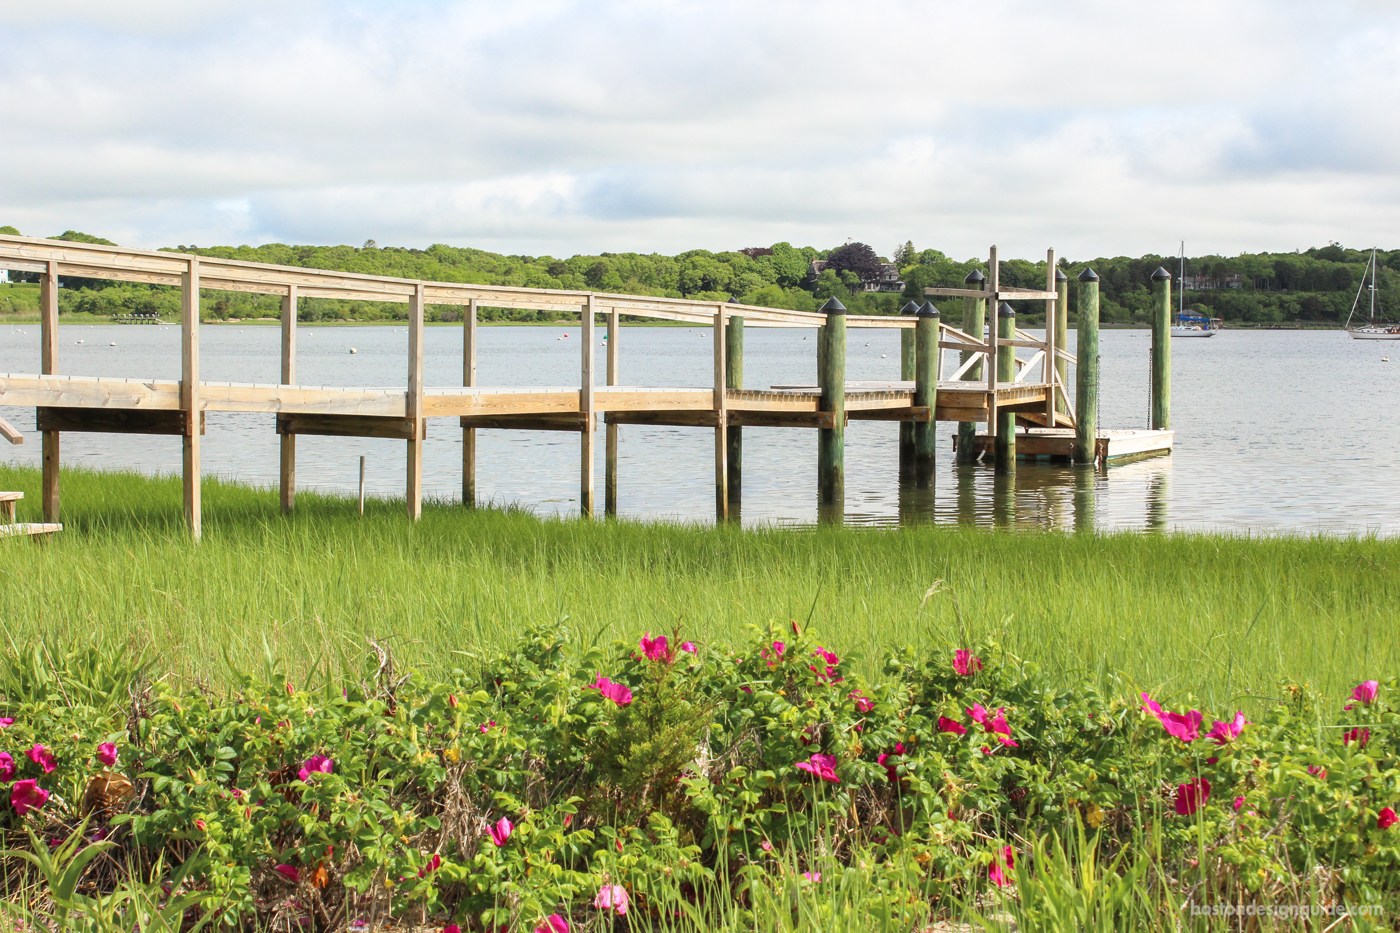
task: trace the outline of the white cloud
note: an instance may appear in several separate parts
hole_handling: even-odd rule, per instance
[[[456,243],[514,252],[719,249],[783,240],[827,245],[857,236],[884,251],[907,238],[958,255],[980,254],[994,240],[1010,255],[1039,255],[1050,244],[1073,256],[1168,251],[1176,239],[1213,251],[1399,241],[1400,129],[1382,116],[1400,105],[1400,16],[1390,4],[1315,5],[1290,2],[1182,3],[1169,8],[1085,0],[1053,6],[1027,2],[669,3],[651,0],[363,4],[150,2],[119,5],[64,0],[44,5],[6,4],[7,55],[0,62],[0,97],[12,103],[0,155],[0,221],[39,235],[76,227],[136,245],[230,242]]]

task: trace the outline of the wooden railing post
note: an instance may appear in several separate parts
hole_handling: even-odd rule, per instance
[[[1055,391],[1057,411],[1067,414],[1068,376],[1068,361],[1059,354],[1068,350],[1068,322],[1070,314],[1068,277],[1058,266],[1055,270],[1055,289],[1058,295],[1057,306],[1058,311],[1055,324],[1055,342],[1056,352],[1054,362],[1054,370],[1057,375],[1059,385],[1066,395],[1062,396],[1059,391]]]
[[[899,481],[902,485],[915,482],[915,426],[913,422],[904,421],[899,424]],[[900,328],[900,380],[906,382],[915,381],[916,367],[915,328]],[[920,304],[910,300],[900,309],[901,316],[915,317],[919,313]]]
[[[1167,431],[1170,427],[1171,387],[1171,274],[1160,266],[1152,275],[1151,402],[1150,429]]]
[[[463,387],[475,387],[477,383],[477,339],[478,299],[470,299],[463,313]],[[464,427],[462,441],[463,483],[462,500],[465,507],[474,508],[476,503],[476,467],[477,435],[475,427]]]
[[[998,362],[999,328],[996,318],[996,310],[995,303],[1000,301],[999,291],[999,265],[997,248],[994,244],[989,250],[989,279],[985,287],[990,292],[990,300],[994,304],[988,310],[989,317],[986,341],[989,347],[986,365],[987,395],[987,432],[989,436],[995,436],[998,428],[997,409],[997,385],[999,369]]]
[[[58,304],[59,296],[58,263],[51,260],[41,278],[41,373],[45,375],[58,374]],[[42,464],[41,493],[41,507],[44,523],[59,523],[60,501],[60,431],[43,431],[41,444]]]
[[[728,466],[727,382],[726,318],[724,304],[719,304],[716,310],[713,323],[713,404],[716,416],[715,441],[716,518],[720,522],[727,521],[729,511]]]
[[[419,282],[409,302],[409,328],[407,412],[413,435],[407,442],[407,512],[410,520],[417,521],[422,516],[423,447],[425,420],[423,413],[424,391],[424,372],[425,284]]]
[[[819,502],[824,505],[834,505],[844,502],[844,455],[846,340],[846,307],[834,297],[826,302],[820,310],[827,318],[818,342],[819,357],[818,366],[821,411],[831,413],[833,420],[832,428],[819,428],[818,472]]]
[[[1016,425],[1015,412],[997,412],[994,451],[996,471],[1004,473],[1015,471],[1016,462]],[[996,368],[996,381],[1000,383],[1010,383],[1015,381],[1016,371],[1016,347],[1009,343],[1001,343],[997,351]],[[1015,311],[1009,303],[1001,302],[997,310],[997,335],[1004,341],[1016,340]]]
[[[581,338],[582,349],[580,402],[579,406],[583,419],[581,434],[581,466],[580,511],[584,517],[593,517],[595,510],[595,473],[596,397],[594,365],[595,353],[593,342],[595,338],[595,297],[590,293],[584,300],[581,319]]]
[[[726,339],[726,360],[725,383],[727,390],[741,390],[744,386],[744,317],[737,315],[729,317]],[[742,499],[742,426],[729,426],[727,459],[728,473],[728,492],[731,514],[739,507]]]
[[[181,310],[182,371],[181,380],[181,407],[185,414],[185,429],[182,439],[183,495],[184,515],[193,539],[198,542],[202,534],[201,461],[201,415],[199,349],[200,305],[200,269],[198,257],[191,257],[182,279]]]
[[[618,463],[619,425],[610,422],[605,428],[605,516],[616,516],[618,509],[617,467]],[[619,385],[619,344],[620,314],[615,307],[609,310],[607,318],[606,377],[607,386]]]
[[[1055,363],[1058,349],[1062,346],[1058,339],[1058,320],[1068,311],[1059,302],[1055,281],[1056,267],[1056,251],[1051,247],[1047,252],[1046,291],[1055,293],[1057,298],[1045,301],[1046,310],[1044,360],[1041,366],[1042,372],[1042,381],[1047,387],[1047,396],[1045,402],[1045,426],[1053,429],[1056,425]]]
[[[1091,268],[1087,268],[1078,276],[1076,371],[1076,430],[1074,450],[1075,463],[1095,463],[1096,457],[1099,362],[1099,277]]]
[[[298,305],[297,286],[293,284],[288,286],[288,293],[282,298],[281,321],[281,360],[280,383],[285,386],[296,385],[296,345]],[[296,463],[296,434],[280,434],[279,502],[282,513],[291,513],[295,503]]]
[[[939,349],[941,315],[939,311],[931,302],[926,301],[918,312],[915,333],[914,406],[928,408],[931,420],[914,423],[914,442],[915,446],[914,469],[916,488],[926,488],[933,484],[936,452],[936,422],[933,418],[937,402],[937,364]]]
[[[978,342],[984,341],[985,309],[986,299],[963,296],[963,331]],[[956,462],[963,465],[975,463],[978,458],[976,446],[976,422],[959,422]],[[979,270],[974,269],[964,278],[964,284],[971,289],[984,289],[985,277]],[[984,378],[982,362],[977,362],[963,376],[964,380],[976,382]],[[979,354],[975,351],[962,351],[960,355],[960,365],[964,365]]]

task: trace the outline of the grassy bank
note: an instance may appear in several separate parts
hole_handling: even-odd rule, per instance
[[[62,481],[65,531],[43,547],[27,541],[0,541],[0,618],[11,642],[100,643],[154,651],[160,668],[188,677],[226,682],[233,668],[256,671],[278,665],[304,682],[330,678],[359,663],[367,637],[391,638],[401,660],[431,675],[450,669],[462,650],[507,644],[529,625],[564,619],[587,639],[602,642],[682,626],[738,642],[754,622],[811,618],[843,654],[863,655],[870,675],[884,651],[906,644],[920,650],[992,637],[1065,683],[1104,683],[1116,672],[1165,695],[1189,691],[1214,704],[1249,703],[1247,692],[1271,697],[1279,680],[1295,680],[1334,695],[1361,680],[1398,673],[1396,606],[1400,605],[1400,540],[1111,535],[1006,534],[947,527],[877,530],[742,530],[653,524],[542,520],[526,513],[427,505],[422,522],[409,526],[399,502],[370,502],[362,519],[351,500],[302,494],[294,517],[279,516],[274,493],[209,480],[205,485],[205,540],[193,548],[181,528],[179,480],[67,470]],[[38,519],[38,473],[30,469],[0,466],[0,489],[24,490],[20,519]]]

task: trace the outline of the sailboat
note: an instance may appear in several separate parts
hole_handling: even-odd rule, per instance
[[[1213,337],[1221,328],[1222,320],[1196,315],[1187,315],[1184,311],[1184,241],[1182,241],[1179,263],[1178,290],[1179,309],[1176,322],[1170,327],[1171,337]]]
[[[1400,325],[1383,322],[1377,323],[1375,319],[1375,309],[1378,271],[1377,250],[1373,248],[1372,254],[1369,260],[1351,310],[1344,328],[1353,339],[1386,340],[1400,340]],[[1369,312],[1366,323],[1353,326],[1361,295],[1364,290],[1370,290]],[[1370,283],[1368,287],[1366,277],[1368,271],[1370,275]]]

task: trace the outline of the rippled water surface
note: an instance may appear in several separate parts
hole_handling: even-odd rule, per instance
[[[1173,341],[1173,426],[1177,432],[1175,453],[1098,472],[1022,463],[1013,481],[983,467],[955,468],[951,451],[952,424],[939,423],[937,483],[931,493],[898,489],[896,424],[852,421],[846,432],[846,522],[883,523],[906,518],[1043,527],[1182,528],[1261,532],[1400,533],[1397,406],[1400,402],[1400,345],[1353,341],[1336,332],[1228,331],[1214,338]],[[620,512],[623,516],[713,520],[713,430],[709,429],[622,426],[619,459]],[[478,431],[478,496],[488,500],[519,503],[542,513],[572,514],[578,507],[579,438],[562,432]],[[817,519],[815,430],[746,428],[742,520],[746,523],[810,523]],[[309,327],[299,330],[298,383],[334,386],[404,386],[408,332],[402,327]],[[179,379],[179,330],[174,326],[65,325],[60,328],[60,371],[66,374]],[[480,328],[479,384],[577,386],[580,366],[579,329],[575,326]],[[302,437],[297,444],[300,488],[353,492],[361,454],[367,457],[369,495],[402,496],[405,473],[404,443],[371,439]],[[712,372],[710,331],[692,327],[626,327],[621,333],[621,382],[626,385],[709,386]],[[272,414],[208,413],[204,471],[255,484],[276,485],[279,445]],[[1101,428],[1146,427],[1148,332],[1110,329],[1102,334]],[[279,331],[275,326],[226,324],[201,327],[203,378],[211,381],[278,382]],[[749,388],[815,381],[815,330],[748,328],[745,339],[745,377]],[[65,433],[64,462],[100,468],[134,467],[146,472],[179,472],[181,455],[178,438]],[[460,498],[461,432],[453,418],[429,421],[424,484],[429,496]],[[848,379],[897,378],[899,338],[896,331],[853,330],[849,334]],[[461,327],[433,326],[425,334],[428,386],[461,385]],[[27,323],[0,331],[0,372],[38,372],[39,326]],[[33,409],[0,408],[0,415],[31,436],[25,446],[2,449],[11,462],[38,463]],[[601,510],[603,468],[600,436],[597,482]],[[604,372],[604,349],[597,346],[597,372]]]

